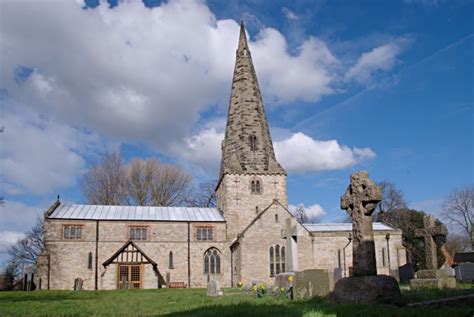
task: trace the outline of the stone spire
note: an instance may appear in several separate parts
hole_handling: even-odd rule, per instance
[[[285,171],[276,160],[260,91],[256,75],[248,45],[243,21],[241,24],[239,41],[238,45],[229,106],[225,138],[222,144],[222,156],[220,178],[225,174],[277,174],[286,175]]]

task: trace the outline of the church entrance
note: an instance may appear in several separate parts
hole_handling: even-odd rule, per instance
[[[143,265],[118,264],[118,270],[117,289],[124,289],[137,288],[137,289],[142,287],[142,281]]]

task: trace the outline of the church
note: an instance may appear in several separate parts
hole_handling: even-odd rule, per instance
[[[263,103],[244,28],[242,23],[237,49],[225,135],[222,145],[221,165],[216,190],[217,208],[116,206],[62,204],[58,199],[45,213],[45,250],[38,260],[38,272],[42,289],[71,290],[79,278],[82,282],[82,288],[86,290],[104,290],[130,288],[193,287],[205,287],[210,277],[216,279],[222,287],[235,286],[239,283],[273,283],[275,276],[281,273],[309,269],[323,269],[343,277],[351,274],[352,264],[351,223],[331,223],[311,224],[299,223],[289,211],[286,184],[286,172],[276,159]],[[373,223],[378,274],[397,274],[398,267],[406,264],[406,256],[401,237],[401,231],[379,223]]]

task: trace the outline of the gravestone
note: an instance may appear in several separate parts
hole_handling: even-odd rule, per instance
[[[345,193],[341,198],[341,209],[346,210],[352,220],[353,228],[352,232],[353,242],[353,276],[340,279],[336,284],[330,299],[337,303],[348,304],[367,304],[390,303],[398,303],[401,296],[397,281],[393,276],[381,275],[377,276],[374,238],[372,220],[372,214],[378,204],[381,200],[381,191],[368,176],[368,172],[356,172],[351,175],[350,184]]]
[[[310,269],[296,272],[289,272],[278,274],[275,279],[274,286],[287,290],[292,287],[293,293],[292,299],[300,300],[309,299],[316,297],[320,297],[328,295],[333,290],[334,286],[332,275],[327,270],[317,269]],[[293,281],[288,280],[290,276],[293,276]]]
[[[208,283],[207,288],[207,295],[212,297],[221,296],[223,295],[222,290],[221,292],[220,286],[217,280],[211,278]]]
[[[415,278],[415,274],[413,266],[411,263],[408,263],[404,265],[399,267],[399,271],[400,283],[409,283],[411,279]]]
[[[415,278],[410,280],[410,285],[412,289],[429,288],[455,288],[456,286],[454,271],[450,269],[444,269],[438,270],[437,250],[435,238],[439,236],[445,236],[447,233],[447,228],[443,225],[436,225],[434,217],[430,215],[425,215],[423,219],[424,228],[415,230],[415,237],[424,239],[425,249],[425,267],[428,269],[416,271]]]
[[[461,263],[456,266],[455,267],[455,275],[457,280],[462,282],[469,283],[473,283],[474,281],[474,263],[470,263],[469,262],[465,263]]]

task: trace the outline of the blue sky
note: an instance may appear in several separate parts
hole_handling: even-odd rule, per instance
[[[5,238],[0,245],[0,253],[34,222],[35,215],[44,210],[60,193],[63,201],[83,202],[79,184],[84,170],[107,149],[121,149],[126,158],[155,156],[163,160],[177,163],[192,172],[196,182],[216,178],[219,161],[219,145],[223,132],[238,35],[238,21],[244,19],[278,158],[288,171],[288,191],[290,204],[303,204],[324,222],[339,221],[346,215],[339,208],[339,198],[347,185],[350,173],[356,170],[368,170],[374,181],[389,180],[402,190],[411,206],[436,215],[440,212],[442,200],[453,188],[474,183],[473,83],[474,1],[411,0],[399,1],[252,1],[146,1],[147,6],[131,1],[98,4],[93,0],[82,6],[79,1],[52,2],[49,6],[33,0],[28,6],[11,1],[2,3],[0,35],[1,55],[0,98],[4,131],[1,135],[1,193],[7,201],[1,209],[0,231]]]

